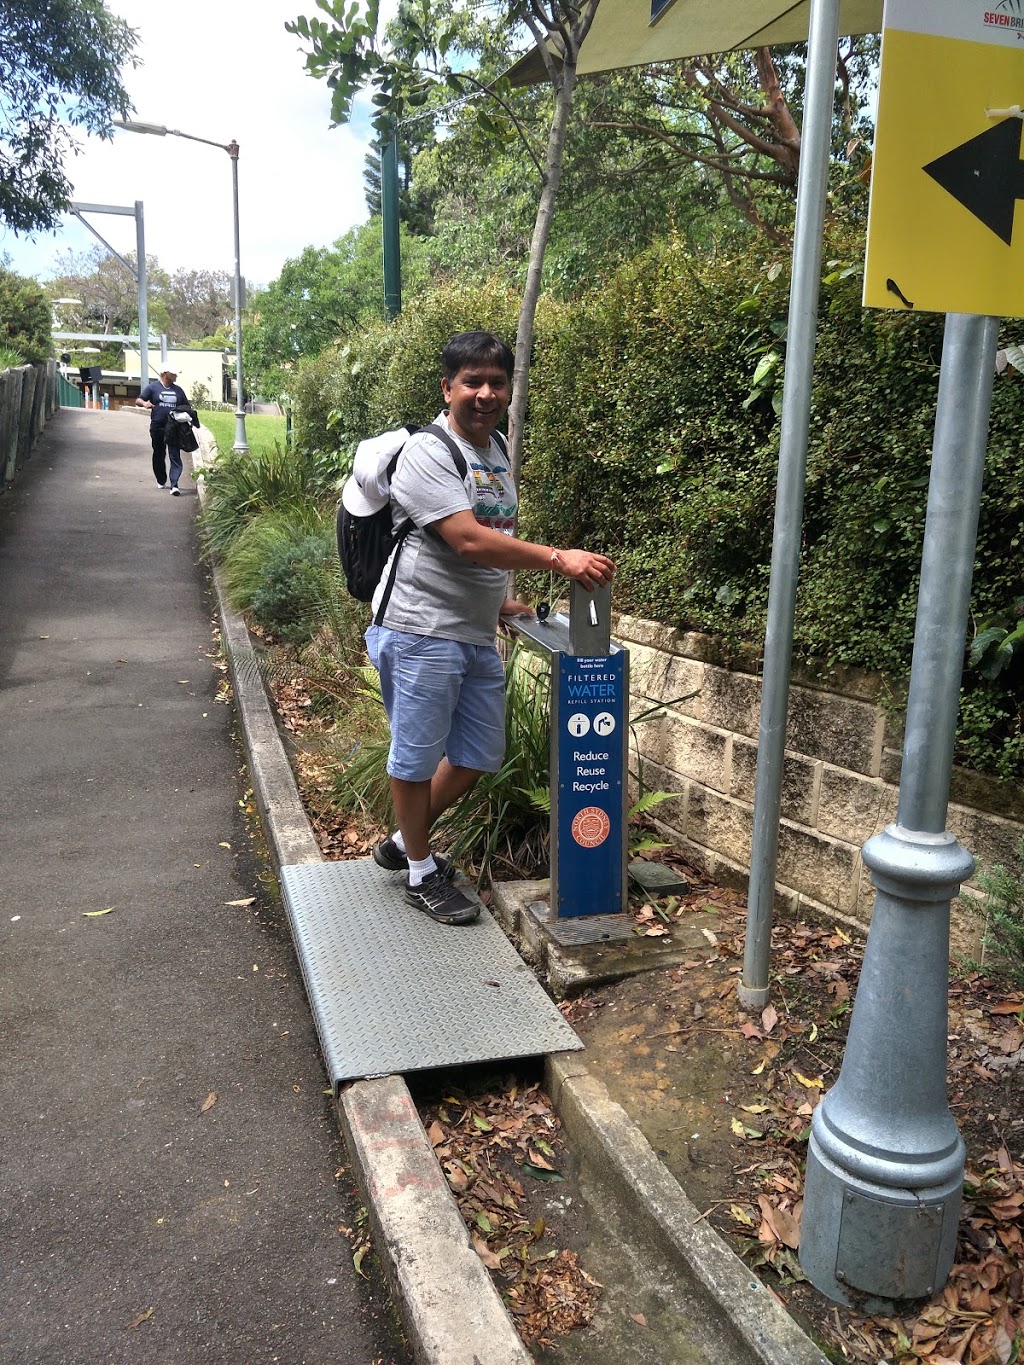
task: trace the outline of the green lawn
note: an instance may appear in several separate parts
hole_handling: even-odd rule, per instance
[[[286,439],[286,418],[282,415],[255,414],[246,416],[246,435],[251,450],[272,449],[276,443],[283,447]],[[199,410],[200,421],[213,433],[220,452],[231,451],[235,438],[235,414],[230,412]]]

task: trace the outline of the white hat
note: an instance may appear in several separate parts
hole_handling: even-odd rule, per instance
[[[399,453],[409,438],[409,429],[403,427],[363,441],[358,445],[353,464],[353,473],[345,483],[342,494],[342,504],[353,516],[370,516],[385,507],[390,500],[390,484],[386,473],[391,458]]]

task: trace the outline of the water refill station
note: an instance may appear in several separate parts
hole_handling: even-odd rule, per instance
[[[591,592],[571,583],[568,615],[538,609],[537,617],[510,617],[506,623],[528,644],[551,660],[550,846],[551,850],[551,903],[535,902],[529,908],[557,942],[570,943],[596,942],[632,936],[633,922],[625,913],[627,900],[627,861],[629,652],[611,638],[611,588],[606,586]]]

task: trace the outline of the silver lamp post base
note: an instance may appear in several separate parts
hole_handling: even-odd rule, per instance
[[[817,1289],[838,1302],[875,1312],[901,1300],[932,1296],[945,1282],[954,1260],[966,1150],[947,1103],[946,1074],[949,904],[975,862],[950,833],[927,834],[892,825],[866,843],[863,855],[878,891],[841,1075],[813,1115],[806,1176],[800,1263]]]
[[[235,437],[232,449],[236,452],[247,453],[250,448],[247,441],[245,422],[245,414],[241,411],[236,411],[235,416]]]

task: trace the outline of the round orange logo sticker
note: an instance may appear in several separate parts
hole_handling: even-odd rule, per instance
[[[584,848],[594,848],[604,842],[610,832],[611,824],[608,816],[605,811],[597,807],[592,806],[581,809],[572,821],[571,832],[575,841]]]

